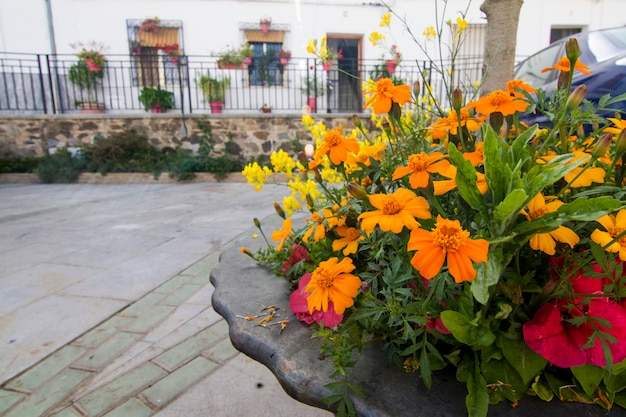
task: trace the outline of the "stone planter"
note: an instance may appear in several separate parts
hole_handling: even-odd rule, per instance
[[[246,238],[235,243],[235,247],[222,253],[219,266],[211,272],[211,281],[216,288],[212,298],[212,306],[229,324],[231,342],[237,349],[270,369],[288,394],[297,400],[316,407],[328,409],[322,399],[330,394],[325,385],[333,381],[328,377],[332,370],[332,362],[318,359],[321,340],[311,339],[312,331],[308,325],[298,321],[289,309],[289,291],[287,281],[275,276],[267,269],[260,267],[250,258],[238,251],[242,245],[254,252],[263,243],[261,239]],[[450,417],[466,416],[465,401],[466,387],[457,381],[453,370],[437,372],[433,375],[433,385],[431,391],[425,388],[417,374],[407,374],[393,365],[388,365],[386,354],[380,351],[379,346],[370,346],[364,350],[357,366],[353,369],[351,380],[369,393],[368,397],[352,397],[359,416],[374,417],[392,416],[403,417],[425,416]],[[516,409],[504,402],[490,407],[489,417],[551,417],[563,415],[573,417],[626,416],[626,411],[616,406],[610,413],[598,406],[576,403],[565,403],[557,400],[547,403],[536,397],[524,396]],[[277,310],[285,308],[285,312],[280,311],[281,319],[288,318],[289,323],[281,335],[280,326],[264,328],[241,317],[259,314],[262,305],[266,306],[275,305]],[[280,227],[278,223],[270,226],[263,221],[265,231]],[[248,232],[250,237],[257,229]]]

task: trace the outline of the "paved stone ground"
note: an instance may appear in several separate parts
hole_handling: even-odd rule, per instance
[[[246,184],[203,183],[199,184],[119,185],[0,185],[0,354],[0,417],[86,417],[305,416],[328,416],[332,414],[296,402],[284,393],[269,370],[236,351],[229,342],[227,323],[210,307],[211,288],[209,272],[218,262],[220,250],[233,244],[241,233],[251,233],[252,217],[262,218],[273,213],[272,202],[281,200],[286,188],[272,185],[259,194]]]

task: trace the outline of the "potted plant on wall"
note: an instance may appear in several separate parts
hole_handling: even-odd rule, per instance
[[[286,65],[291,57],[291,51],[285,50],[286,49],[282,49],[277,52],[277,56],[281,65]]]
[[[219,53],[219,57],[217,63],[219,69],[241,69],[244,59],[240,49],[228,47],[227,49]]]
[[[271,23],[271,17],[262,17],[259,22],[260,24],[261,29],[263,33],[267,33],[269,30]]]
[[[241,45],[240,52],[240,56],[242,57],[244,65],[251,65],[252,63],[252,59],[254,55],[254,51],[251,45],[246,41]]]
[[[222,113],[223,106],[225,101],[225,91],[229,88],[230,82],[230,78],[223,78],[221,79],[213,78],[209,73],[200,77],[196,82],[201,89],[205,98],[210,104],[212,113]]]
[[[301,89],[304,94],[308,96],[307,103],[312,113],[315,113],[317,110],[317,99],[325,95],[325,90],[324,86],[320,81],[316,82],[312,79],[309,79]]]
[[[104,110],[104,104],[98,101],[97,87],[101,82],[103,78],[106,64],[106,59],[103,53],[106,48],[103,44],[93,42],[86,44],[78,43],[70,45],[77,51],[76,55],[79,60],[68,69],[68,77],[69,81],[80,89],[78,96],[74,103],[85,113],[102,113]]]
[[[402,54],[397,50],[397,46],[396,45],[392,45],[390,49],[391,58],[388,58],[386,61],[387,70],[390,74],[394,74],[397,66],[401,62],[402,56]]]
[[[146,111],[151,111],[154,113],[161,113],[174,107],[174,93],[162,89],[158,87],[143,87],[138,98],[139,102],[143,105]]]

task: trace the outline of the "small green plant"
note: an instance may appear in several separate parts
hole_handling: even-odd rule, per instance
[[[71,183],[77,181],[80,173],[80,162],[66,149],[60,149],[52,154],[47,155],[42,158],[38,167],[37,171],[39,178],[42,183]]]
[[[326,89],[323,83],[319,80],[316,82],[313,78],[303,81],[303,86],[301,89],[302,92],[309,97],[320,97],[324,96]]]
[[[138,100],[142,104],[146,111],[162,112],[174,107],[174,93],[157,87],[144,87],[141,91]]]
[[[195,82],[201,89],[206,100],[210,102],[224,102],[225,98],[225,91],[229,88],[230,84],[230,78],[225,78],[219,79],[211,77],[210,73],[202,76]]]

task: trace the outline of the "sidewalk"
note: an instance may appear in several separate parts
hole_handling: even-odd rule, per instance
[[[252,233],[252,218],[273,215],[272,202],[281,200],[287,190],[282,186],[268,186],[260,193],[243,183],[197,183],[193,184],[57,185],[0,185],[0,319],[0,417],[87,417],[304,416],[331,416],[328,412],[306,406],[288,397],[267,369],[236,351],[229,342],[226,322],[211,308],[210,270],[217,264],[220,251],[232,245],[241,233]]]

